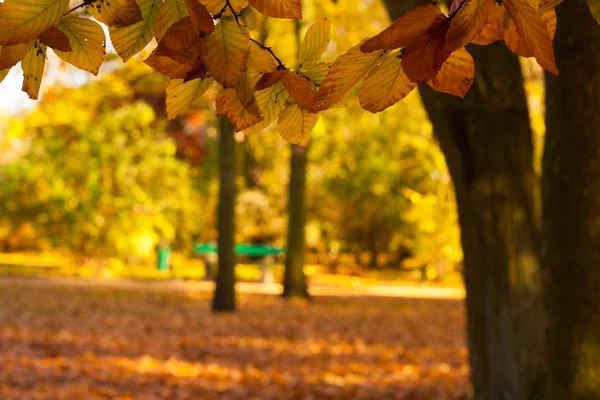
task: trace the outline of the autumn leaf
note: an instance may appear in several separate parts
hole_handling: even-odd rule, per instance
[[[160,56],[176,57],[197,45],[200,39],[193,26],[193,24],[190,16],[186,16],[174,24],[169,28],[156,48],[156,54]]]
[[[256,84],[254,90],[258,90],[257,91],[269,88],[270,87],[278,82],[282,79],[282,71],[276,71],[274,72],[269,72],[262,75],[262,76]]]
[[[121,58],[126,61],[141,51],[149,44],[153,37],[152,26],[157,15],[160,4],[160,0],[137,0],[142,14],[142,20],[128,26],[120,28],[109,27],[109,30],[112,44]]]
[[[372,69],[363,82],[358,94],[359,101],[362,107],[366,110],[375,113],[382,111],[395,104],[411,92],[418,85],[409,80],[402,70],[402,60],[400,52],[394,52],[386,57],[381,64]]]
[[[134,24],[143,20],[142,11],[135,0],[92,0],[86,8],[94,18],[110,27],[117,28],[122,28]]]
[[[38,41],[36,41],[26,54],[21,63],[24,77],[22,90],[28,94],[29,98],[34,100],[38,98],[44,71],[46,56],[46,45],[42,44]]]
[[[24,43],[13,45],[7,45],[0,47],[0,70],[10,68],[20,62],[34,45],[35,41],[32,41],[28,43]]]
[[[70,0],[6,0],[0,4],[0,45],[10,45],[22,43],[27,43],[35,40],[45,31],[54,25],[68,10]]]
[[[444,63],[435,78],[428,82],[428,85],[437,91],[454,95],[460,97],[464,97],[471,87],[474,80],[474,74],[475,70],[474,61],[472,57],[464,47],[451,54],[449,58]]]
[[[225,20],[221,20],[215,28],[214,32],[207,36],[203,45],[202,52],[203,58],[209,73],[218,82],[227,87],[234,87],[240,75],[246,66],[250,51],[250,35],[248,29],[234,21]]]
[[[452,52],[463,47],[474,39],[483,29],[488,19],[488,14],[492,7],[494,0],[455,0],[455,2],[462,1],[462,4],[454,16],[450,19],[450,26],[446,35],[445,44],[445,51]]]
[[[322,85],[326,77],[330,67],[330,65],[324,62],[321,62],[310,68],[304,71],[303,75],[310,79],[311,82],[318,86]]]
[[[450,54],[448,51],[444,50],[445,38],[449,26],[445,21],[440,22],[436,22],[432,28],[428,32],[405,48],[403,56],[403,70],[407,77],[413,82],[424,83],[434,78],[444,62]]]
[[[279,18],[298,19],[302,19],[302,11],[301,0],[249,0],[249,3],[257,10],[261,13],[267,16]]]
[[[494,1],[488,13],[486,23],[481,31],[473,38],[472,42],[481,45],[487,45],[499,40],[503,39],[504,33],[503,22],[505,18],[506,11],[505,8]]]
[[[247,68],[253,71],[265,73],[270,72],[275,72],[277,69],[277,65],[271,54],[266,50],[262,48],[254,42],[250,42],[250,52],[247,64]]]
[[[316,96],[316,94],[307,78],[304,77],[297,73],[285,69],[282,73],[282,81],[291,98],[299,105],[306,109],[312,109]]]
[[[223,16],[231,16],[231,12],[228,8],[225,0],[200,0],[201,3],[205,5],[210,13],[214,15],[219,13],[224,10]],[[230,0],[230,3],[236,13],[239,14],[242,10],[248,6],[248,0]]]
[[[320,61],[322,54],[326,51],[330,41],[330,35],[331,25],[330,21],[325,18],[319,20],[309,27],[303,40],[300,46],[298,60],[299,68],[305,69],[309,69],[316,65]]]
[[[185,0],[165,0],[160,6],[157,15],[153,24],[153,29],[157,42],[160,42],[165,33],[167,32],[168,28],[176,22],[189,15],[187,9]]]
[[[428,5],[418,7],[397,19],[394,23],[379,34],[363,43],[360,48],[362,52],[370,52],[381,49],[392,50],[401,47],[405,47],[423,37],[431,28],[435,24],[446,20],[446,17],[436,5]]]
[[[236,90],[228,88],[224,90],[217,96],[216,105],[217,115],[227,115],[233,125],[237,131],[241,131],[250,127],[259,122],[261,118],[246,109],[237,96]]]
[[[333,65],[329,69],[326,77],[323,83],[318,90],[312,111],[319,111],[327,109],[341,99],[380,61],[385,51],[381,50],[368,53],[363,53],[358,45],[350,49],[343,55],[337,58]]]
[[[307,147],[310,139],[310,133],[318,121],[319,117],[319,113],[311,113],[299,105],[291,103],[287,105],[285,109],[280,113],[277,125],[278,132],[283,139],[289,142],[300,146]]]
[[[69,39],[64,33],[55,27],[51,27],[51,28],[42,33],[39,38],[40,42],[53,49],[58,50],[64,52],[72,52],[72,50]]]
[[[10,69],[7,68],[7,69],[0,70],[0,83],[5,79],[8,74],[10,70]]]
[[[105,33],[101,26],[96,22],[89,19],[73,16],[69,16],[61,19],[57,25],[57,29],[63,32],[69,39],[70,44],[72,48],[72,52],[65,52],[54,50],[58,57],[76,67],[96,75],[104,60],[105,54]]]
[[[536,10],[529,4],[527,0],[504,0],[503,4],[515,25],[516,30],[523,40],[524,46],[531,50],[539,64],[548,71],[557,75],[558,71],[555,64],[553,46],[551,37],[545,22],[538,16]]]
[[[201,4],[198,0],[186,0],[186,5],[195,31],[198,35],[200,32],[209,33],[214,32],[214,22],[212,16],[208,11],[205,5]]]
[[[251,79],[247,69],[244,69],[235,87],[237,97],[246,110],[261,120],[262,114],[254,93],[254,89],[252,79]]]
[[[146,64],[159,73],[170,78],[179,79],[185,79],[194,67],[193,65],[180,63],[167,56],[163,56],[157,55],[156,48],[144,62]]]
[[[214,84],[214,80],[211,77],[206,79],[196,79],[185,82],[181,79],[173,79],[168,82],[166,93],[166,98],[167,118],[172,119],[179,115],[187,113],[191,106],[197,103],[203,94]]]
[[[281,81],[266,89],[255,92],[255,96],[263,116],[263,120],[256,124],[244,130],[244,134],[247,136],[260,132],[263,130],[276,120],[279,114],[285,107],[289,95],[283,86],[283,83]]]

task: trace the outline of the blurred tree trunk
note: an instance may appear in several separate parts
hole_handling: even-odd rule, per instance
[[[421,96],[446,159],[455,188],[464,257],[464,276],[467,295],[468,339],[474,397],[483,400],[539,400],[544,383],[543,366],[543,336],[544,322],[541,298],[538,253],[538,187],[533,165],[533,148],[528,111],[518,58],[501,43],[467,48],[476,61],[475,83],[464,101],[448,95],[437,93],[422,84],[420,88]],[[393,20],[417,6],[419,1],[385,0]]]
[[[296,297],[309,298],[306,278],[304,271],[306,244],[305,235],[306,193],[306,181],[308,148],[291,144],[290,174],[288,204],[288,228],[286,258],[282,296],[287,298]],[[295,36],[297,49],[299,53],[301,41],[301,20],[295,20]]]
[[[283,287],[283,297],[309,297],[304,269],[305,259],[305,214],[306,180],[307,158],[308,149],[296,145],[292,145],[291,160],[291,164],[289,188],[288,211],[289,216],[287,242],[287,249]]]
[[[554,43],[555,53],[560,76],[547,75],[547,111],[546,122],[547,128],[542,180],[543,200],[543,252],[545,302],[548,318],[548,330],[549,400],[575,400],[600,399],[600,27],[592,17],[585,0],[568,0],[557,7],[558,27]]]
[[[236,263],[234,249],[235,244],[234,225],[236,186],[235,180],[236,176],[235,169],[235,130],[226,116],[220,116],[219,121],[219,153],[220,179],[218,213],[218,272],[212,308],[216,312],[230,312],[236,310],[235,291],[235,267]]]

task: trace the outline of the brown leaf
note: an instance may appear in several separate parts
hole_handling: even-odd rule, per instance
[[[161,56],[156,54],[156,48],[151,54],[144,62],[146,64],[152,68],[159,73],[168,77],[176,79],[182,79],[186,78],[188,74],[193,68],[193,66],[180,63],[167,56]]]
[[[304,108],[309,110],[313,108],[316,95],[308,79],[294,72],[285,69],[282,74],[282,81],[290,96],[295,102]]]
[[[459,0],[464,2],[451,18],[450,22],[450,26],[446,35],[445,50],[451,52],[463,47],[474,39],[483,29],[488,19],[489,12],[495,0]]]
[[[472,57],[464,47],[451,54],[449,58],[444,63],[435,78],[428,82],[428,85],[437,91],[454,95],[460,97],[464,97],[469,90],[474,80],[474,74],[475,70],[474,61]]]
[[[405,73],[412,82],[424,83],[435,77],[445,60],[449,57],[450,53],[444,50],[445,37],[449,26],[445,21],[437,22],[435,27],[405,48],[402,65]]]
[[[302,11],[301,0],[249,0],[250,5],[251,5],[262,14],[272,17],[280,18],[301,19],[302,17]]]
[[[55,27],[51,27],[40,35],[40,42],[56,50],[67,52],[71,52],[72,50],[69,39],[62,31]]]
[[[445,21],[446,17],[436,5],[428,5],[426,6],[421,6],[405,14],[399,18],[389,27],[379,34],[363,43],[360,47],[360,51],[369,53],[376,50],[382,49],[391,50],[401,47],[405,47],[418,40],[429,31],[434,24]]]
[[[263,90],[268,88],[280,81],[282,77],[282,71],[277,71],[264,73],[260,79],[256,84],[254,90],[258,91],[259,90]]]
[[[207,9],[205,5],[201,4],[198,0],[185,0],[188,12],[191,19],[192,24],[196,32],[196,34],[200,34],[202,32],[206,33],[210,33],[214,31],[214,22],[212,16]]]
[[[188,16],[175,23],[168,29],[156,48],[156,54],[160,56],[167,56],[171,57],[179,55],[194,47],[200,40],[198,35],[195,30],[190,16]]]

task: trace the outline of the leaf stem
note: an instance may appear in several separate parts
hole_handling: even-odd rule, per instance
[[[228,7],[232,13],[235,19],[236,23],[239,23],[239,18],[232,5],[230,1],[231,0],[226,0],[226,7]]]
[[[267,51],[268,51],[278,64],[278,69],[285,68],[285,66],[282,62],[276,55],[271,48],[268,47],[264,45],[258,41],[252,38],[249,39],[263,49]]]

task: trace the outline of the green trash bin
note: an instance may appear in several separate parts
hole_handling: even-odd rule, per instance
[[[167,247],[162,247],[157,250],[157,263],[156,261],[158,271],[168,271],[170,267],[171,248]]]

